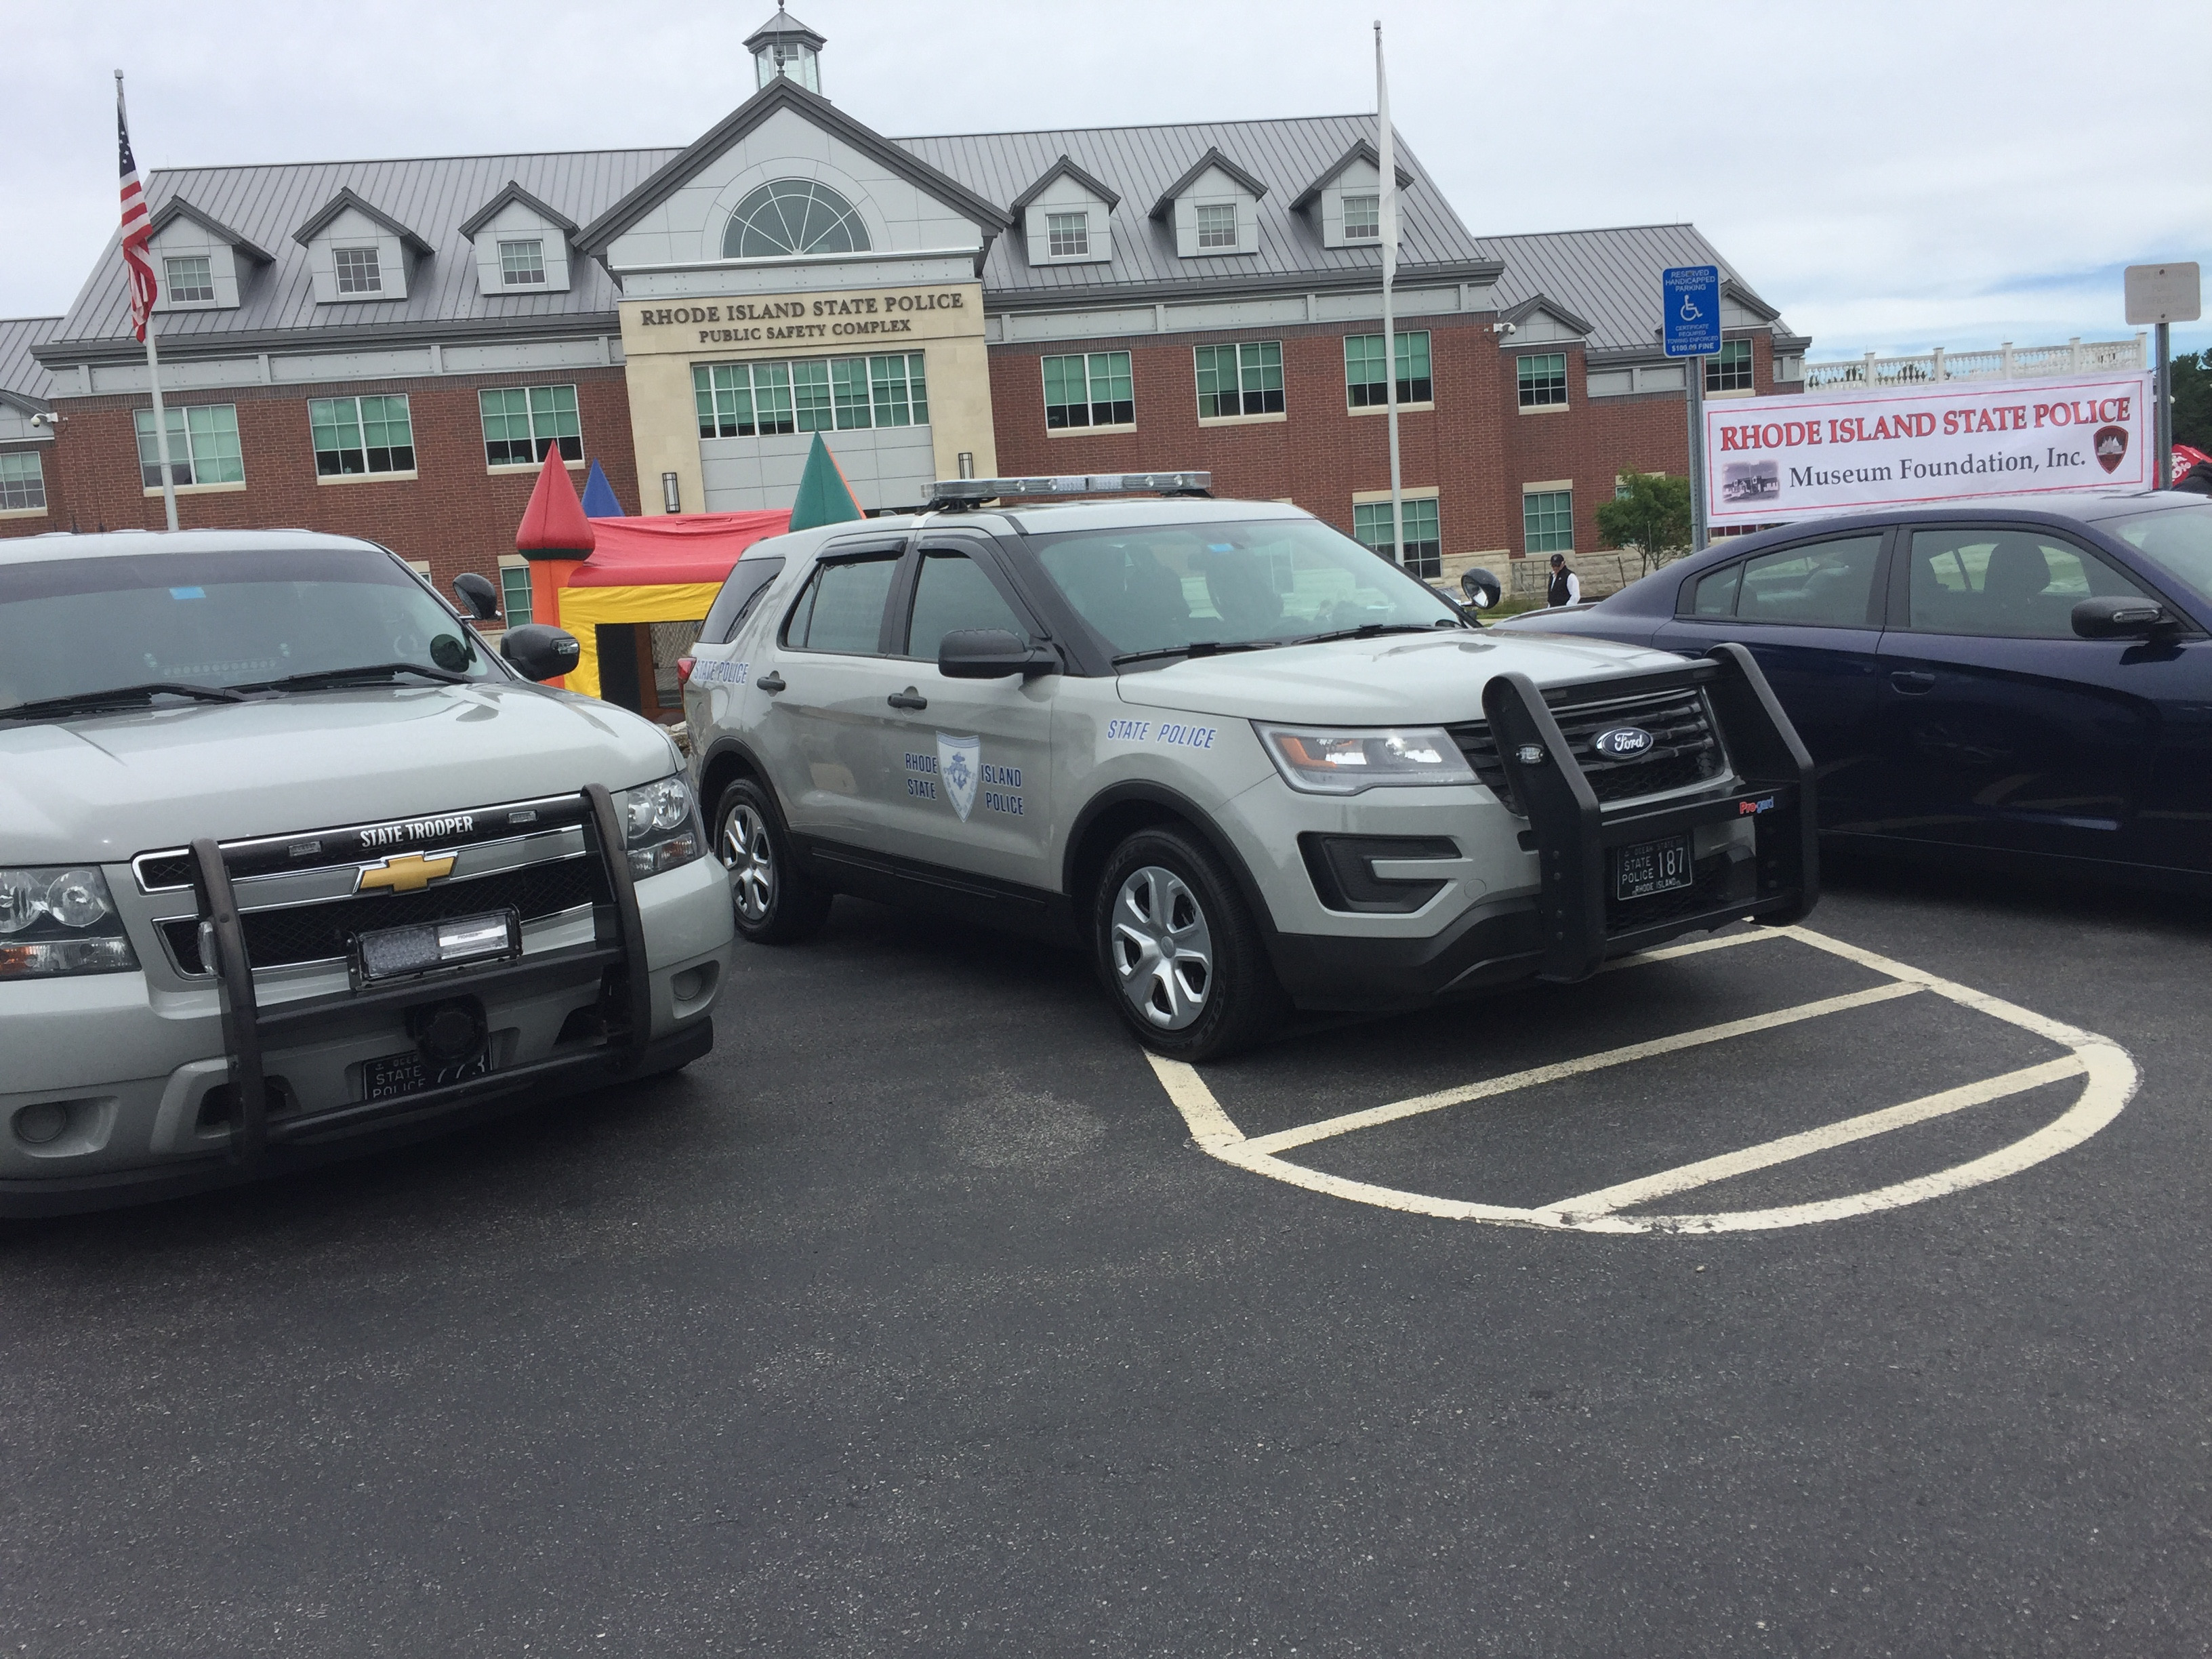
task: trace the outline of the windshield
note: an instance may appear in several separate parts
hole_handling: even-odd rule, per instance
[[[0,564],[0,715],[18,706],[156,684],[222,688],[257,685],[292,677],[401,664],[421,665],[433,678],[505,678],[481,645],[403,564],[387,552],[366,549],[162,552]]]
[[[2098,526],[2137,550],[2157,568],[2189,590],[2193,597],[2212,606],[2212,501],[2204,504],[2138,514],[2102,521]]]
[[[1030,540],[1047,575],[1118,656],[1181,650],[1199,643],[1279,642],[1368,627],[1461,626],[1457,611],[1431,589],[1354,541],[1315,520],[1288,520],[1158,526],[1036,536]]]

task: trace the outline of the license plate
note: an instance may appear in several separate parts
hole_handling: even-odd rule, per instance
[[[1676,836],[1621,848],[1616,851],[1614,868],[1617,898],[1630,900],[1690,887],[1694,884],[1688,836]]]
[[[368,1060],[363,1069],[363,1101],[370,1102],[391,1099],[485,1075],[488,1071],[488,1054],[481,1053],[466,1060],[433,1066],[418,1051],[409,1051]]]

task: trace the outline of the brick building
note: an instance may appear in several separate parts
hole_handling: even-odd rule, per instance
[[[815,432],[824,434],[866,507],[914,506],[939,476],[1210,468],[1220,494],[1292,500],[1374,546],[1389,543],[1374,118],[1364,115],[889,140],[820,95],[822,38],[781,12],[750,40],[759,90],[687,149],[175,169],[150,178],[163,383],[184,525],[295,526],[365,534],[426,565],[442,587],[467,568],[520,582],[511,544],[537,463],[555,446],[577,471],[596,459],[629,512],[786,506]],[[1683,371],[1656,348],[1661,269],[1711,262],[1724,270],[1726,355],[1705,365],[1710,397],[1796,390],[1806,346],[1689,225],[1495,238],[1470,234],[1414,155],[1401,143],[1396,360],[1408,562],[1425,574],[1597,547],[1595,511],[1625,469],[1680,473],[1686,465]],[[129,335],[122,264],[111,244],[65,317],[0,323],[0,535],[163,523],[143,349]]]

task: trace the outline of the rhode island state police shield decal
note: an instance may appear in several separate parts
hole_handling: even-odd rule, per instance
[[[937,737],[940,778],[946,793],[963,823],[968,819],[974,803],[980,768],[980,737],[955,738],[939,732]]]

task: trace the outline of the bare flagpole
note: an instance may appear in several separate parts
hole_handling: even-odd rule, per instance
[[[1398,247],[1398,208],[1393,135],[1384,65],[1382,25],[1379,20],[1374,23],[1378,112],[1380,180],[1378,206],[1378,228],[1382,246],[1382,297],[1386,385],[1386,416],[1389,444],[1393,557],[1403,568],[1406,564],[1401,486],[1393,290]]]
[[[150,301],[143,336],[146,350],[167,529],[174,532],[179,526],[163,400],[160,382],[156,340]],[[124,147],[125,177],[135,183],[135,159],[129,149],[123,71],[114,70],[118,105],[118,133]],[[147,283],[151,286],[150,260],[149,257]],[[125,237],[131,235],[131,228],[126,223]],[[130,254],[125,251],[126,268]],[[142,219],[146,210],[140,208]]]

